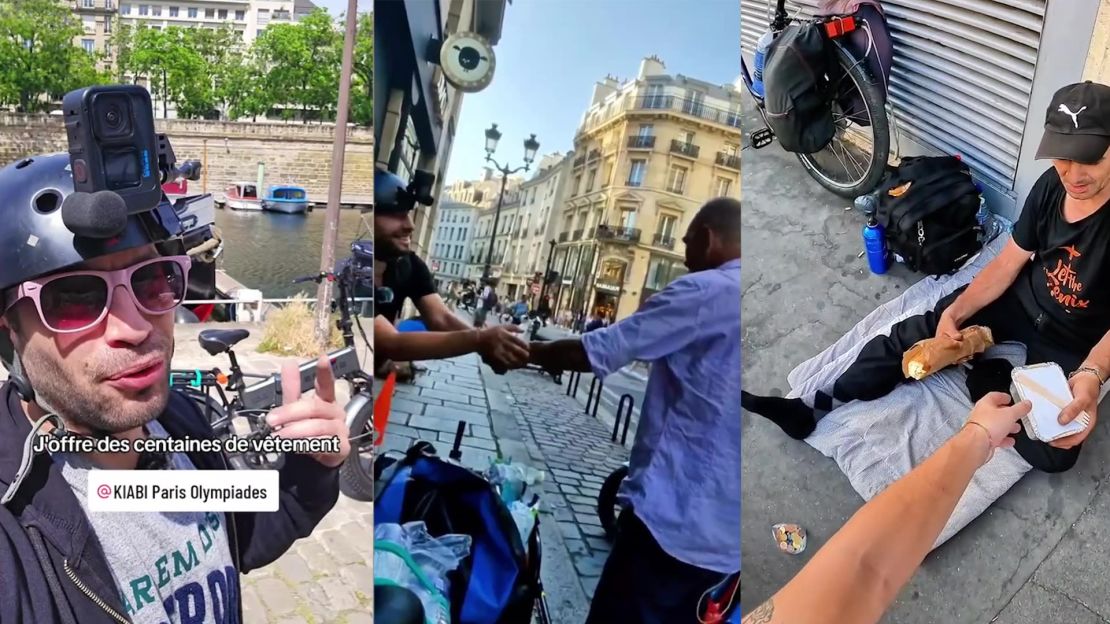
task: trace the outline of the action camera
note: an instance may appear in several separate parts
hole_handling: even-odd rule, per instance
[[[73,181],[76,192],[112,191],[123,198],[129,215],[153,210],[162,198],[161,179],[158,157],[159,153],[150,94],[144,87],[132,85],[90,87],[68,92],[62,100]]]

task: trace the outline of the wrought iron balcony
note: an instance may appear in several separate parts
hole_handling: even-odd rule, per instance
[[[560,243],[565,242],[567,242],[569,237],[569,232],[565,231],[559,234],[558,240]]]
[[[644,135],[642,136],[632,136],[628,137],[628,149],[654,149],[656,137],[654,136]]]
[[[716,156],[716,164],[722,166],[737,170],[741,170],[741,160],[739,155],[734,155],[723,152],[718,152]]]
[[[634,244],[639,242],[641,237],[641,230],[634,228],[623,227],[619,226],[599,225],[596,230],[596,238],[599,240]]]
[[[573,164],[574,167],[578,167],[584,164],[586,160],[586,155],[582,154],[574,159]]]
[[[571,240],[576,241],[581,240],[584,229],[579,229],[574,231]]]
[[[675,238],[658,233],[653,236],[653,245],[657,247],[673,250],[675,246]]]
[[[692,143],[688,143],[677,140],[672,140],[670,151],[676,153],[696,159],[700,153],[700,146]]]
[[[646,110],[665,110],[678,112],[716,123],[736,128],[740,128],[740,116],[739,111],[731,111],[708,105],[701,101],[667,95],[644,95],[636,98],[633,104],[633,109]]]
[[[601,153],[599,149],[595,148],[589,152],[588,159],[589,162],[593,162],[601,158]]]

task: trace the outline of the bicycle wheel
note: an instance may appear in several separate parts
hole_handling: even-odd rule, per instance
[[[839,71],[831,77],[832,83],[833,112],[837,130],[830,144],[814,154],[796,154],[807,173],[826,189],[842,197],[851,199],[873,191],[883,178],[890,149],[889,123],[885,107],[885,92],[862,60],[857,59],[840,45],[834,43]]]
[[[628,475],[629,467],[622,466],[611,473],[605,480],[600,489],[598,497],[598,515],[603,529],[610,540],[614,539],[616,535],[617,518],[619,510],[617,496],[621,485]]]
[[[351,452],[340,468],[340,489],[348,497],[365,502],[374,501],[374,486],[375,482],[373,454],[374,435],[373,424],[374,405],[368,393],[361,393],[354,396],[347,405],[348,423],[348,434],[351,441]]]

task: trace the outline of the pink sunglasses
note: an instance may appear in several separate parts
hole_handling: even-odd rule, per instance
[[[24,282],[17,288],[15,297],[7,306],[6,311],[25,298],[32,300],[44,325],[54,333],[77,333],[96,326],[107,316],[117,286],[124,286],[139,309],[149,315],[161,315],[173,310],[184,300],[191,259],[187,256],[172,256],[151,259],[126,268],[113,271],[73,271]]]

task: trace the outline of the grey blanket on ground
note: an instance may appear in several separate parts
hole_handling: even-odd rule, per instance
[[[930,456],[964,424],[971,407],[964,368],[953,367],[917,382],[903,384],[885,397],[875,401],[849,403],[828,414],[805,442],[835,461],[864,500],[869,500]],[[816,390],[830,387],[835,380],[855,359],[860,350],[874,336],[889,333],[890,326],[903,319],[933,308],[940,299],[966,283],[1000,251],[1009,236],[1001,236],[985,248],[981,254],[955,274],[937,279],[927,278],[908,288],[902,295],[878,308],[827,349],[794,369],[788,377],[792,390],[789,396],[811,398]],[[1012,449],[1000,449],[988,463],[977,471],[933,547],[941,545],[982,513],[1032,468]],[[1025,348],[1016,343],[1003,343],[988,350],[987,357],[1005,357],[1017,366],[1025,363]]]

